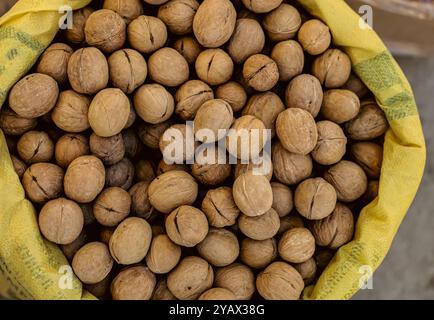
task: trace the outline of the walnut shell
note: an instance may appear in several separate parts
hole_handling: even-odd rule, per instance
[[[251,160],[248,164],[243,164],[242,161],[238,161],[238,162],[235,166],[234,175],[234,179],[236,179],[241,175],[245,173],[251,173],[255,175],[262,175],[266,177],[269,181],[272,179],[273,171],[273,163],[270,155],[263,150],[259,156],[253,160],[255,161]]]
[[[359,165],[363,168],[367,175],[371,178],[379,178],[381,173],[381,169],[383,156],[383,148],[379,145],[375,143],[371,142],[358,142],[360,143],[353,144],[351,148],[351,152],[352,156]]]
[[[224,100],[230,104],[234,113],[242,110],[247,100],[247,94],[242,86],[238,83],[234,81],[230,81],[220,86],[216,90],[216,98]]]
[[[353,119],[358,115],[360,108],[360,101],[356,94],[349,90],[341,89],[333,89],[325,92],[321,110],[322,115],[327,119],[336,123],[340,124],[349,121]]]
[[[350,161],[343,160],[328,169],[328,170],[324,175],[324,179],[328,181],[336,190],[338,200],[344,202],[351,202],[356,200],[362,196],[367,189],[367,178],[365,173],[361,167],[355,163]]]
[[[273,198],[272,189],[270,183],[266,177],[249,173],[246,173],[239,176],[235,181],[233,187],[233,194],[234,200],[240,210],[247,216],[253,217],[262,215],[266,213],[271,209]]]
[[[262,52],[265,44],[265,35],[260,23],[253,19],[238,19],[236,22],[235,29],[230,40],[228,44],[227,50],[229,54],[236,64],[240,64],[244,62],[247,58],[255,54]]]
[[[261,54],[256,54],[251,56],[244,62],[243,69],[243,76],[247,84],[255,90],[258,91],[267,91],[273,88],[277,83],[279,79],[279,72],[277,64],[272,59],[265,55]]]
[[[227,0],[204,0],[199,7],[194,17],[193,26],[194,35],[201,45],[208,48],[213,48],[220,47],[229,40],[234,30],[235,26],[237,13],[231,1]]]
[[[36,163],[27,168],[23,176],[22,183],[27,196],[30,200],[36,203],[44,203],[49,200],[59,197],[62,191],[62,185],[64,177],[64,171],[57,165],[49,163]]]
[[[182,205],[189,205],[193,204],[197,197],[198,191],[198,186],[193,177],[184,171],[169,171],[155,178],[149,186],[148,191],[149,199],[154,208],[163,213],[169,213],[175,209]]]
[[[279,254],[282,259],[291,263],[301,263],[306,261],[312,257],[315,251],[315,238],[309,230],[305,228],[291,228],[283,234],[278,244],[278,248]]]
[[[157,274],[164,274],[170,272],[177,265],[180,260],[181,256],[181,247],[172,242],[168,236],[164,234],[161,234],[153,238],[150,248],[146,257],[146,263],[151,271]]]
[[[236,220],[240,213],[240,211],[236,205],[232,193],[232,189],[228,187],[219,187],[219,188],[210,190],[207,192],[205,197],[203,200],[201,208],[206,215],[211,226],[220,228],[233,225],[236,223]]]
[[[231,175],[231,171],[232,167],[229,163],[220,163],[221,159],[226,159],[226,153],[225,149],[216,147],[213,146],[197,153],[195,157],[195,163],[191,165],[191,171],[193,176],[201,183],[207,185],[218,185],[222,183]]]
[[[142,15],[132,21],[128,26],[127,33],[129,42],[132,48],[137,50],[142,53],[147,54],[151,53],[163,47],[167,40],[167,29],[164,23],[156,17]]]
[[[76,276],[85,284],[94,284],[103,280],[111,271],[113,264],[113,260],[106,245],[100,242],[90,242],[80,248],[74,256],[72,263],[72,267]]]
[[[203,81],[211,85],[219,85],[227,82],[232,76],[234,68],[234,65],[231,58],[224,50],[219,48],[215,49],[208,49],[201,52],[198,56],[195,63],[195,67],[197,76]]]
[[[135,168],[131,161],[127,158],[123,158],[122,160],[117,163],[106,168],[106,187],[119,187],[127,191],[132,185],[134,177]]]
[[[148,160],[139,160],[136,164],[135,169],[136,179],[139,181],[143,181],[149,183],[153,180],[155,179],[156,175],[154,169],[154,165]]]
[[[303,50],[297,41],[292,40],[288,40],[277,43],[273,48],[270,56],[276,63],[278,67],[279,71],[279,81],[289,81],[294,77],[302,73],[304,65],[304,55]]]
[[[223,288],[211,288],[203,293],[198,299],[199,300],[235,300],[236,298],[234,294],[230,290]]]
[[[45,74],[50,76],[54,79],[60,84],[66,83],[68,79],[67,74],[67,70],[68,62],[74,50],[69,46],[65,44],[61,43],[54,43],[47,48],[41,56],[41,57],[36,68],[37,73]]]
[[[321,108],[323,100],[323,93],[322,89],[321,84],[317,78],[311,75],[307,74],[302,74],[292,79],[288,85],[285,92],[285,99],[286,103],[289,108],[299,108],[308,111],[315,118],[318,114]]]
[[[167,286],[167,284],[166,279],[159,280],[154,291],[153,295],[152,300],[177,300],[177,299],[170,291]]]
[[[165,222],[166,231],[170,239],[175,243],[181,246],[188,247],[193,247],[195,246],[204,240],[208,232],[208,222],[204,213],[200,210],[190,206],[182,205],[170,213]]]
[[[199,80],[189,80],[182,85],[177,91],[175,97],[176,103],[176,107],[175,112],[184,120],[192,120],[196,115],[197,111],[204,102],[214,99],[214,94],[212,90],[206,83]]]
[[[35,128],[37,124],[37,119],[33,118],[33,119],[24,118],[20,116],[11,110],[7,109],[5,109],[0,112],[0,127],[6,135],[20,136],[27,132],[27,131],[31,130]]]
[[[279,114],[276,121],[276,132],[283,147],[287,150],[294,153],[305,155],[309,154],[316,146],[318,138],[318,133],[315,121],[310,113],[300,108],[289,108]]]
[[[149,249],[152,238],[152,231],[150,225],[146,220],[136,217],[129,217],[120,223],[111,237],[109,245],[111,255],[116,262],[120,264],[128,265],[137,263],[144,259]]]
[[[327,25],[317,19],[312,19],[303,23],[298,33],[298,40],[302,46],[305,51],[311,55],[317,55],[321,54],[326,51],[329,47],[331,43],[331,36],[330,31]]]
[[[202,258],[194,256],[190,256],[183,259],[179,264],[168,276],[167,281],[167,285],[169,289],[178,299],[187,300],[193,300],[198,298],[203,292],[212,287],[214,279],[214,275],[212,267]]]
[[[124,142],[125,150],[125,155],[129,158],[134,158],[138,155],[142,148],[141,142],[140,141],[137,135],[135,130],[131,129],[129,129],[122,132],[122,137]]]
[[[344,205],[337,203],[336,207],[332,214],[326,218],[321,220],[310,222],[310,229],[316,241],[317,245],[322,246],[326,246],[332,249],[337,249],[352,240],[354,231],[354,220],[353,215],[350,209]]]
[[[109,227],[113,227],[117,225],[128,216],[130,212],[131,202],[131,198],[128,192],[118,187],[109,187],[102,191],[96,199],[93,205],[93,213],[96,219],[101,225]]]
[[[230,231],[223,228],[211,228],[203,241],[197,245],[197,249],[199,254],[212,265],[217,267],[221,267],[229,265],[235,261],[238,257],[240,250],[238,240],[235,234]]]
[[[186,60],[189,64],[193,64],[202,50],[202,48],[195,38],[193,37],[188,36],[180,38],[173,44],[174,49],[178,51]]]
[[[304,228],[304,223],[302,218],[297,214],[292,214],[280,218],[280,227],[277,235],[281,235],[287,231],[293,228]]]
[[[40,230],[44,237],[57,244],[69,244],[78,238],[83,228],[84,223],[82,210],[75,202],[62,198],[57,198],[59,199],[52,200],[46,203],[42,208],[39,215],[38,220]]]
[[[137,134],[144,145],[152,149],[159,149],[159,143],[160,139],[163,134],[174,122],[170,120],[164,122],[152,125],[147,125],[145,124],[139,125]]]
[[[316,262],[314,258],[311,258],[306,261],[298,264],[293,264],[293,267],[299,272],[302,277],[306,286],[312,283],[315,279],[315,278],[317,271],[317,267]]]
[[[264,13],[269,12],[278,7],[284,1],[282,0],[242,0],[242,2],[246,8],[253,12],[258,13]]]
[[[71,162],[66,171],[64,182],[64,190],[67,197],[81,203],[88,203],[93,201],[102,190],[104,188],[105,180],[105,169],[103,163],[97,158],[93,156],[81,156]]]
[[[361,80],[358,76],[352,73],[343,88],[351,91],[355,93],[360,99],[362,98],[369,93],[369,89],[366,86]]]
[[[117,163],[122,160],[125,154],[125,147],[122,136],[120,133],[110,137],[101,137],[93,133],[90,137],[89,141],[90,149],[93,155],[94,155],[103,161],[104,164],[108,165],[112,165]]]
[[[89,241],[87,233],[83,230],[82,231],[78,237],[72,242],[68,244],[64,245],[60,245],[60,248],[65,256],[68,260],[70,262],[72,262],[74,256],[79,249],[85,245]]]
[[[166,172],[171,171],[177,170],[180,171],[188,171],[188,166],[184,164],[167,164],[164,160],[164,159],[159,162],[156,172],[158,176]]]
[[[55,106],[59,93],[59,89],[56,81],[51,77],[47,75],[39,73],[36,73],[27,75],[17,82],[12,88],[9,94],[9,107],[20,116],[24,118],[36,118],[46,114]]]
[[[265,300],[298,300],[304,288],[304,283],[302,277],[293,267],[286,263],[282,262],[274,262],[261,272],[256,279],[256,286],[259,293]]]
[[[108,61],[111,81],[114,87],[121,89],[124,93],[129,94],[133,93],[136,89],[144,83],[147,75],[147,65],[145,60],[141,54],[137,51],[132,49],[123,49],[115,52],[108,58]]]
[[[114,11],[120,15],[124,20],[126,24],[128,24],[139,16],[143,14],[143,6],[141,0],[104,0],[103,8]]]
[[[111,285],[111,292],[113,300],[150,300],[153,294],[154,289],[156,285],[156,278],[154,274],[147,268],[143,266],[139,265],[124,269],[119,273],[113,281]]]
[[[119,14],[111,10],[105,9],[94,11],[87,19],[84,31],[87,44],[108,53],[113,52],[123,47],[126,40],[126,23]]]
[[[218,287],[225,288],[229,290],[235,294],[236,300],[249,300],[252,296],[255,291],[255,280],[254,275],[250,268],[242,264],[238,263],[235,263],[228,266],[221,268],[219,268],[216,272],[214,285]]]
[[[99,49],[92,47],[79,49],[74,52],[70,58],[68,65],[68,76],[70,84],[74,91],[84,94],[94,94],[103,89],[107,86],[109,78],[109,69],[107,61],[103,53]]]
[[[90,126],[88,119],[88,112],[90,103],[90,99],[86,96],[77,93],[72,90],[68,90],[60,93],[57,103],[51,114],[51,118],[57,127],[67,132],[78,133],[87,130]]]
[[[288,4],[284,3],[279,6],[265,16],[263,20],[262,24],[264,28],[267,32],[269,38],[273,41],[282,41],[290,39],[294,37],[299,29],[301,25],[301,18],[300,14],[296,8]]]
[[[65,134],[58,140],[55,146],[55,155],[56,163],[63,168],[67,168],[72,161],[81,156],[87,155],[90,152],[88,139],[86,136],[79,134]]]
[[[253,268],[258,269],[263,269],[275,260],[277,256],[277,247],[276,240],[273,238],[262,240],[255,240],[248,238],[244,238],[241,244],[240,259],[247,265]]]
[[[137,216],[145,219],[149,218],[153,211],[153,208],[149,200],[148,191],[149,183],[144,181],[140,181],[130,188],[129,193],[131,197],[131,211]]]
[[[291,189],[285,185],[281,183],[277,182],[271,182],[271,184],[273,195],[273,201],[272,208],[278,213],[279,217],[283,217],[288,215],[292,210],[294,206],[293,199],[293,195]]]
[[[325,120],[317,122],[318,138],[317,144],[311,154],[314,160],[318,163],[324,165],[331,165],[336,163],[340,161],[346,153],[346,149],[347,139],[343,131],[340,126],[330,121]]]
[[[376,103],[372,102],[366,102],[362,104],[359,114],[356,117],[346,124],[346,130],[349,137],[355,140],[371,140],[381,136],[386,132],[389,127],[388,122],[384,113]]]
[[[183,56],[177,51],[172,48],[166,47],[158,50],[149,57],[148,62],[148,67],[150,78],[154,81],[168,87],[175,87],[181,85],[189,79],[189,66],[187,62]]]
[[[351,61],[347,54],[338,49],[329,49],[326,51],[315,60],[312,66],[312,74],[319,79],[322,84],[327,88],[335,88],[342,87],[346,83],[349,78],[351,71]]]
[[[195,0],[172,0],[159,7],[158,14],[158,18],[162,20],[170,31],[174,34],[181,35],[187,34],[192,32],[193,28],[193,19],[200,4]]]
[[[17,144],[17,151],[20,157],[24,161],[29,164],[40,162],[47,162],[51,160],[53,156],[54,152],[54,145],[48,134],[46,132],[38,131],[28,131],[22,135]]]
[[[86,22],[88,18],[95,10],[90,7],[84,7],[84,8],[73,11],[72,24],[72,28],[68,28],[64,30],[65,37],[70,43],[75,44],[81,44],[85,42],[85,35],[84,30]]]
[[[170,118],[174,111],[174,100],[172,96],[162,85],[156,84],[145,84],[137,90],[134,96],[134,106],[136,111],[140,118],[149,123],[154,124],[162,123]]]
[[[248,237],[254,240],[263,240],[268,239],[274,237],[277,233],[279,229],[280,225],[280,221],[279,216],[275,210],[271,208],[265,213],[259,216],[248,216],[244,214],[240,215],[238,222],[238,226],[241,232]]]
[[[21,180],[24,174],[27,169],[27,165],[21,160],[17,157],[13,155],[10,155],[13,166],[15,171]]]

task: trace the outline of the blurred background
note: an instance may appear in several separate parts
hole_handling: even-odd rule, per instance
[[[383,264],[373,276],[373,290],[363,290],[356,295],[354,299],[434,299],[434,161],[432,157],[434,150],[433,140],[434,136],[434,114],[433,110],[434,88],[434,0],[371,0],[367,1],[347,0],[356,12],[364,9],[363,5],[370,5],[373,10],[373,27],[380,35],[394,55],[412,85],[418,105],[426,138],[427,150],[427,163],[424,177],[420,190],[403,223]],[[0,16],[4,14],[17,0],[0,0]]]

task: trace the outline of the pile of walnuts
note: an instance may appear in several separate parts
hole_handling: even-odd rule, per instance
[[[295,1],[260,0],[105,0],[103,8],[89,7],[74,12],[72,28],[60,33],[53,44],[45,50],[33,70],[14,85],[0,115],[0,126],[6,136],[13,164],[29,199],[37,209],[40,231],[46,239],[59,245],[86,289],[99,298],[128,299],[299,299],[305,286],[315,282],[337,249],[353,239],[355,220],[359,209],[376,197],[381,167],[383,136],[388,127],[386,117],[362,82],[352,73],[350,58],[333,44],[329,28],[322,22],[309,16]],[[168,164],[161,157],[167,142],[161,136],[172,127],[186,133],[186,121],[193,121],[195,130],[244,129],[271,130],[272,151],[268,158],[270,170],[261,175],[253,174],[254,164]],[[226,151],[241,159],[239,147],[235,144]],[[217,142],[198,138],[196,144]]]

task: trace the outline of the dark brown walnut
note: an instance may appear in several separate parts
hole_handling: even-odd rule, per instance
[[[5,109],[0,112],[0,127],[6,135],[20,136],[27,132],[27,131],[31,130],[35,128],[37,124],[37,119],[32,119],[24,118],[20,116],[11,110],[9,109]]]
[[[163,213],[170,213],[175,209],[182,205],[189,205],[193,204],[197,197],[198,191],[198,186],[193,177],[184,171],[169,171],[155,178],[149,186],[148,191],[149,199],[154,208]]]
[[[284,1],[280,0],[242,0],[242,2],[246,8],[255,13],[264,13],[269,12],[278,7]]]
[[[183,259],[175,269],[168,275],[167,282],[168,288],[176,298],[183,300],[195,300],[205,291],[212,287],[214,279],[214,273],[212,267],[202,258],[194,256],[190,256]]]
[[[235,26],[237,13],[231,1],[227,0],[205,0],[200,5],[194,17],[193,24],[193,29],[195,37],[202,46],[209,48],[213,48],[220,47],[229,40],[234,30]]]
[[[301,263],[306,261],[312,257],[315,251],[315,238],[309,230],[305,228],[292,228],[285,232],[280,239],[278,245],[278,250],[279,254],[282,259],[291,263]]]
[[[129,217],[120,223],[114,232],[110,239],[109,248],[110,248],[110,252],[113,258],[118,264],[129,265],[138,263],[144,259],[149,249],[152,238],[152,228],[146,220],[136,217]]]
[[[304,223],[302,218],[297,214],[292,214],[280,218],[280,227],[277,235],[281,235],[290,229],[295,228],[302,228],[304,227]]]
[[[98,242],[90,242],[80,248],[74,256],[72,263],[72,267],[76,276],[85,284],[95,284],[106,278],[110,272],[113,266],[113,260],[107,247],[104,243]]]
[[[156,285],[156,277],[149,269],[142,265],[138,265],[121,270],[117,276],[116,276],[111,284],[111,293],[113,300],[150,300],[153,294],[154,289]]]
[[[190,162],[194,156],[195,150],[199,143],[194,142],[190,145],[191,140],[187,140],[193,138],[193,128],[185,124],[174,124],[167,129],[160,138],[159,147],[164,160],[171,162],[179,163]]]
[[[164,159],[159,162],[156,172],[157,175],[160,175],[164,173],[169,171],[173,171],[177,170],[184,171],[188,172],[189,169],[187,165],[183,164],[169,164],[164,161]]]
[[[339,125],[330,121],[325,120],[317,122],[318,138],[317,144],[311,154],[314,160],[318,163],[324,165],[331,165],[336,163],[340,161],[346,153],[346,149],[347,139],[343,131]]]
[[[228,44],[227,50],[229,54],[236,64],[240,64],[244,62],[249,56],[256,54],[261,53],[264,47],[265,43],[265,35],[260,23],[253,19],[247,19],[238,19],[236,22],[235,29],[230,40]]]
[[[155,289],[153,295],[152,300],[161,300],[165,301],[170,300],[177,300],[177,299],[170,291],[167,286],[167,282],[166,279],[161,279],[163,280],[158,281]]]
[[[111,10],[105,9],[94,11],[87,19],[84,31],[87,44],[108,53],[113,52],[123,47],[126,40],[126,23],[119,14]]]
[[[67,68],[69,59],[73,52],[73,49],[69,46],[63,43],[54,43],[47,48],[42,55],[37,65],[36,70],[38,73],[45,74],[50,76],[54,79],[60,84],[66,83],[68,79],[67,74]]]
[[[280,225],[280,221],[279,216],[275,210],[271,208],[265,213],[259,216],[248,216],[244,214],[240,215],[238,222],[238,226],[240,230],[243,234],[251,239],[256,240],[263,240],[268,239],[274,237],[277,233],[279,229]]]
[[[384,113],[380,108],[375,102],[369,101],[362,103],[360,111],[356,117],[346,124],[346,130],[349,137],[355,140],[371,140],[381,136],[386,132],[389,126],[387,119]]]
[[[60,248],[65,256],[68,260],[70,262],[72,262],[72,260],[77,251],[87,243],[89,242],[88,236],[86,232],[83,230],[77,238],[71,243],[64,245],[60,245]]]
[[[134,106],[137,113],[141,119],[148,123],[155,124],[161,123],[169,119],[172,115],[174,111],[174,100],[171,94],[162,85],[156,84],[145,84],[137,90],[134,96]]]
[[[119,187],[125,190],[127,190],[131,187],[133,182],[135,169],[133,164],[128,158],[124,158],[117,163],[106,168],[106,187]]]
[[[82,156],[72,161],[68,168],[67,168],[64,180],[64,191],[67,197],[80,203],[89,203],[93,201],[102,190],[104,188],[105,180],[105,169],[103,163],[96,156]]]
[[[38,162],[47,162],[51,160],[53,156],[54,152],[54,145],[52,141],[47,133],[42,131],[28,131],[22,135],[17,144],[17,151],[21,159],[30,164]]]
[[[38,222],[41,232],[48,240],[58,244],[67,244],[71,243],[78,238],[83,228],[84,222],[82,210],[75,202],[64,198],[57,198],[59,199],[52,200],[46,203],[41,210],[38,217]]]
[[[337,249],[352,240],[354,231],[354,219],[351,210],[343,204],[337,203],[336,207],[331,215],[324,219],[316,221],[310,223],[310,228],[318,246],[328,247],[331,249]]]
[[[344,202],[351,202],[356,200],[362,196],[367,189],[367,177],[365,173],[361,167],[355,163],[350,161],[343,160],[328,169],[328,170],[324,175],[325,180],[327,180],[336,190],[338,200]]]
[[[304,288],[304,283],[300,274],[289,264],[282,262],[274,262],[261,272],[256,279],[256,286],[259,293],[265,300],[298,300]]]
[[[78,204],[82,211],[84,220],[84,225],[87,226],[91,225],[92,224],[96,221],[95,217],[93,214],[92,205],[90,204]]]
[[[324,93],[324,97],[321,109],[321,112],[324,117],[329,120],[339,124],[349,121],[355,118],[359,112],[360,108],[360,103],[359,99],[356,94],[349,90],[343,89],[332,89],[334,90],[329,90]]]
[[[74,91],[85,94],[94,94],[103,89],[107,86],[109,78],[109,69],[107,61],[103,53],[99,49],[92,47],[79,49],[72,54],[68,64],[68,77],[70,84]]]
[[[201,209],[206,215],[211,226],[220,228],[234,225],[240,213],[240,211],[236,205],[232,193],[232,189],[228,187],[219,187],[219,188],[210,190],[207,192],[205,197],[202,203]]]
[[[163,47],[167,40],[167,29],[164,23],[156,17],[142,15],[132,21],[128,26],[127,33],[129,42],[132,48],[137,50],[142,53],[147,54],[151,53]]]
[[[230,81],[220,86],[216,90],[216,98],[224,100],[230,104],[234,113],[242,110],[247,100],[247,94],[243,87],[238,83],[234,81]]]
[[[81,156],[87,155],[90,151],[88,138],[86,136],[79,134],[65,134],[58,140],[55,146],[55,159],[57,164],[63,168],[67,168],[72,161]]]
[[[249,267],[239,263],[235,263],[228,266],[221,268],[217,269],[215,276],[215,281],[214,285],[218,287],[225,288],[229,290],[235,294],[236,300],[249,300],[252,296],[255,291],[255,278],[253,273]]]
[[[102,227],[99,233],[99,241],[100,241],[108,245],[109,245],[110,239],[113,234],[115,230],[115,228],[113,227]]]
[[[306,261],[298,264],[293,264],[293,267],[299,272],[303,279],[306,286],[314,282],[317,271],[317,267],[316,262],[314,258],[311,258]]]
[[[119,14],[124,20],[126,24],[128,24],[139,16],[143,14],[143,6],[141,0],[105,0],[103,6],[104,9],[112,10]]]
[[[308,111],[315,118],[318,114],[321,108],[323,100],[323,92],[321,84],[317,78],[309,74],[301,74],[293,79],[288,85],[285,92],[285,99],[286,103],[289,108],[299,108]]]
[[[321,54],[326,51],[329,47],[331,43],[331,36],[330,31],[327,25],[317,19],[312,19],[303,23],[298,33],[298,40],[302,46],[305,51],[311,55],[317,55]]]
[[[117,225],[128,216],[130,212],[131,202],[131,198],[128,192],[118,187],[109,187],[102,191],[96,199],[93,205],[93,213],[96,219],[101,225],[109,227],[113,227]]]
[[[251,173],[246,173],[239,176],[235,181],[233,187],[233,194],[234,200],[239,209],[247,216],[253,217],[262,215],[268,212],[271,208],[273,199],[272,189],[270,183],[266,177],[259,175],[255,175]]]
[[[176,105],[175,110],[176,114],[180,116],[184,120],[192,120],[196,115],[197,111],[204,102],[214,99],[214,94],[212,90],[205,82],[198,80],[189,80],[182,85],[177,91],[175,97]]]
[[[262,240],[260,241],[246,238],[242,240],[240,254],[240,258],[242,262],[251,267],[257,269],[263,269],[277,258],[277,247],[276,240],[273,238]]]
[[[296,8],[288,4],[284,3],[266,15],[263,20],[262,24],[264,28],[267,32],[269,38],[273,41],[282,41],[287,40],[293,38],[296,34],[300,27],[302,22],[300,14]]]
[[[275,122],[279,114],[285,110],[285,107],[282,101],[278,95],[270,91],[265,92],[257,94],[251,96],[246,106],[241,113],[244,115],[250,115],[254,116],[259,119],[263,122],[266,128],[271,130],[271,137],[274,137],[275,133]]]
[[[117,163],[123,159],[125,154],[125,146],[123,142],[122,134],[118,134],[107,138],[98,136],[94,133],[90,136],[89,143],[90,147],[90,151],[97,157],[102,160],[104,164],[108,165],[112,165]]]
[[[72,90],[67,90],[60,93],[59,98],[51,114],[51,118],[56,126],[66,132],[77,133],[87,130],[90,126],[88,119],[88,112],[90,103],[90,99],[86,96],[75,92]]]
[[[235,261],[238,258],[240,250],[238,240],[235,234],[230,231],[223,228],[211,228],[203,241],[197,245],[197,249],[199,254],[212,265],[217,267],[221,267],[229,265]]]
[[[369,90],[359,77],[352,73],[343,88],[351,91],[355,93],[360,99],[364,97],[364,96],[368,94]]]
[[[196,139],[202,142],[207,143],[214,142],[222,138],[219,134],[219,130],[228,130],[234,121],[232,107],[226,101],[219,99],[205,101],[198,110],[194,119],[194,128]],[[209,136],[211,132],[214,136]]]
[[[292,153],[283,148],[280,142],[274,142],[272,149],[273,169],[275,177],[282,183],[290,185],[294,185],[305,179],[311,175],[313,167],[312,159],[311,159],[310,155],[303,155]]]
[[[193,28],[193,20],[197,10],[200,4],[195,0],[171,0],[165,4],[160,7],[158,11],[158,18],[162,20],[170,31],[174,34],[181,35],[187,34],[192,32]]]
[[[378,195],[379,191],[379,181],[377,180],[370,180],[368,184],[367,190],[363,196],[362,199],[363,203],[367,204],[374,200]]]
[[[123,49],[113,53],[108,59],[110,74],[110,79],[114,87],[121,89],[124,93],[129,94],[133,93],[136,89],[144,83],[147,75],[147,65],[145,60],[141,54],[137,51],[132,49]]]
[[[17,157],[13,155],[11,155],[11,160],[15,171],[21,180],[24,174],[27,169],[27,165],[21,160]]]
[[[196,73],[199,78],[210,85],[220,85],[226,83],[232,76],[234,68],[233,62],[231,58],[224,50],[219,48],[215,49],[208,49],[201,52],[198,56],[195,63],[195,67]]]
[[[110,297],[110,287],[112,278],[110,274],[108,276],[101,281],[95,284],[90,284],[84,285],[84,289],[94,296],[95,297],[102,300],[105,299],[109,299]]]
[[[150,217],[153,211],[153,208],[149,200],[148,191],[149,183],[144,181],[140,181],[130,188],[129,193],[131,197],[131,212],[135,215],[142,218],[147,219]]]
[[[338,49],[329,49],[320,56],[315,60],[312,66],[312,74],[319,79],[321,83],[327,88],[337,88],[341,87],[346,83],[349,78],[351,71],[351,61],[347,54]]]
[[[270,155],[266,152],[262,151],[258,158],[255,159],[255,162],[251,159],[248,164],[244,164],[239,160],[235,166],[234,175],[233,174],[235,180],[241,175],[245,173],[252,173],[256,175],[262,175],[266,177],[269,181],[272,179],[273,171],[273,163]]]
[[[178,51],[186,60],[190,65],[194,63],[196,61],[197,57],[202,50],[202,48],[195,38],[193,37],[188,36],[180,38],[173,44],[174,49]]]
[[[323,248],[319,247],[314,257],[316,262],[318,271],[321,272],[325,269],[330,262],[334,256],[336,252],[333,250],[327,248]]]
[[[303,50],[297,41],[291,40],[288,40],[277,43],[273,48],[270,57],[275,61],[278,67],[279,71],[279,77],[280,81],[289,81],[294,77],[302,73],[304,65],[304,55]]]
[[[156,176],[154,168],[154,164],[151,161],[147,160],[140,160],[136,162],[135,167],[135,173],[136,177],[135,178],[139,181],[143,181],[149,183],[153,180],[154,180]]]
[[[315,121],[312,115],[304,109],[296,108],[289,108],[279,114],[276,121],[276,132],[283,147],[287,150],[294,153],[305,155],[309,154],[316,146],[318,138],[318,133]]]
[[[157,274],[164,274],[170,272],[178,263],[181,257],[181,247],[172,242],[168,236],[164,234],[161,234],[153,238],[150,248],[146,257],[146,263],[151,271]]]
[[[5,136],[6,144],[6,145],[8,149],[9,153],[16,153],[17,139],[17,137],[11,136]]]
[[[86,22],[88,18],[94,11],[91,7],[87,7],[80,9],[73,12],[72,23],[72,27],[64,30],[65,39],[72,44],[83,44],[85,41],[85,35],[84,30]]]
[[[9,94],[9,107],[21,117],[30,119],[39,117],[44,115],[51,111],[55,105],[59,94],[59,90],[57,82],[51,77],[47,75],[39,73],[33,73],[35,74],[30,74],[24,77],[13,86]]]
[[[125,150],[125,155],[130,158],[135,158],[139,153],[142,149],[142,146],[140,141],[134,129],[127,129],[129,130],[124,130],[122,133],[122,137],[124,142]]]
[[[148,67],[150,78],[154,81],[168,87],[175,87],[181,85],[189,79],[189,66],[187,62],[183,56],[177,51],[172,48],[167,47],[160,49],[151,55],[148,60]]]
[[[252,88],[257,91],[267,91],[273,88],[277,83],[279,79],[279,71],[276,62],[267,56],[262,54],[256,54],[251,56],[244,62],[243,69],[243,76],[247,84]]]
[[[195,159],[195,163],[191,165],[191,171],[193,176],[201,183],[205,185],[212,185],[210,186],[218,185],[222,183],[228,178],[230,177],[232,168],[230,164],[225,161],[222,164],[218,161],[222,159],[225,160],[226,158],[226,154],[225,149],[214,147],[216,148],[210,148],[196,154]]]
[[[351,154],[354,160],[363,168],[367,175],[371,178],[379,178],[381,171],[382,162],[383,156],[383,148],[379,145],[375,143],[371,142],[360,142],[352,145],[351,148]]]
[[[167,234],[172,241],[180,246],[189,247],[193,247],[203,241],[208,233],[208,222],[204,213],[200,210],[191,206],[182,205],[170,213],[165,222],[166,230]]]
[[[138,136],[142,143],[146,146],[152,149],[159,149],[159,142],[162,135],[173,123],[173,121],[169,120],[164,122],[152,125],[148,124],[143,124],[139,125],[137,130]]]
[[[240,8],[242,9],[238,11],[238,16],[237,14],[238,19],[253,19],[257,21],[259,21],[258,15],[252,11],[251,11],[246,8]]]
[[[125,125],[123,129],[125,130],[131,128],[135,122],[137,118],[137,114],[136,113],[133,104],[132,106],[132,101],[133,100],[129,99],[130,103],[129,114],[127,122]]]
[[[198,299],[199,300],[214,300],[212,301],[219,300],[235,300],[235,296],[233,292],[227,289],[223,288],[211,288],[203,293]]]
[[[292,210],[294,206],[293,199],[293,195],[291,189],[285,185],[281,183],[277,182],[271,182],[271,184],[273,195],[273,201],[272,208],[278,213],[279,217],[283,217],[288,215]]]

